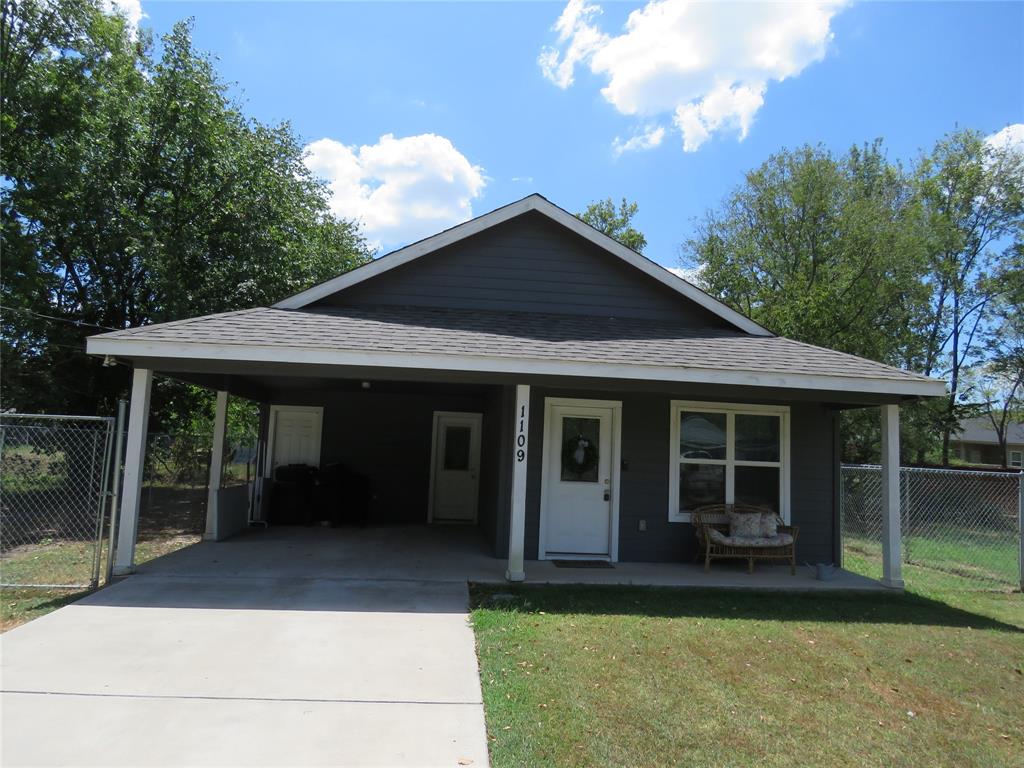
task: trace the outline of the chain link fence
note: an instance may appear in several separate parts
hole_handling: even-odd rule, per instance
[[[114,473],[115,424],[113,418],[0,414],[0,587],[95,588],[100,582],[109,544],[108,513]],[[211,438],[207,435],[149,433],[140,504],[136,563],[141,563],[200,541],[205,526]],[[248,484],[255,479],[257,448],[256,438],[244,431],[226,436],[222,487]]]
[[[139,515],[135,563],[139,564],[199,542],[205,529],[210,459],[210,437],[206,435],[150,433],[147,438],[147,448]],[[246,436],[239,437],[229,433],[226,438],[222,475],[222,487],[250,483],[255,477],[256,441]]]
[[[103,552],[102,537],[112,456],[114,422],[113,418],[0,414],[0,585],[7,587],[95,587],[98,583]]]
[[[900,477],[903,578],[908,588],[918,590],[1010,590],[1021,588],[1021,511],[1023,474],[1018,473],[912,468],[901,468]],[[865,465],[844,465],[841,469],[841,524],[844,568],[876,579],[882,576],[881,467]]]

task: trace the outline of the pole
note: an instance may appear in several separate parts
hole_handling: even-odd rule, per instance
[[[103,544],[104,508],[107,494],[112,462],[111,450],[113,445],[112,438],[113,419],[108,419],[104,430],[103,453],[103,460],[100,479],[100,492],[96,510],[96,523],[94,531],[94,538],[95,546],[90,583],[90,587],[94,589],[98,587],[99,581]]]
[[[114,551],[120,506],[120,499],[124,433],[127,402],[121,398],[118,402],[118,411],[116,423],[115,450],[112,463],[113,467],[113,476],[112,493],[110,501],[110,522],[108,532],[108,552],[105,583],[110,583],[112,576],[114,557]]]
[[[1024,590],[1024,470],[1018,476],[1018,547],[1019,555],[1018,560],[1019,572],[1019,585],[1022,593]]]

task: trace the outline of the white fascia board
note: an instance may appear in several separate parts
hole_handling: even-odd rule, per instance
[[[255,345],[165,342],[94,337],[87,340],[87,353],[97,355],[109,355],[127,358],[161,358],[187,360],[254,362],[364,367],[399,368],[421,370],[582,377],[818,390],[906,396],[941,396],[946,394],[945,382],[933,379],[894,380],[882,378],[852,377],[703,368],[677,367],[475,355],[454,355]]]
[[[743,331],[756,336],[773,336],[771,332],[655,262],[632,250],[537,194],[527,197],[381,257],[351,271],[274,304],[273,308],[288,309],[301,308],[346,288],[408,263],[426,254],[460,241],[529,211],[537,211],[605,250]]]

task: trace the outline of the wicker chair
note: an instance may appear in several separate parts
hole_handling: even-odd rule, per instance
[[[732,512],[759,513],[773,513],[770,509],[744,504],[716,504],[699,507],[690,513],[699,546],[696,559],[704,558],[704,571],[710,571],[711,559],[746,559],[748,563],[748,572],[753,574],[754,560],[783,560],[789,562],[792,575],[796,573],[795,549],[799,530],[798,526],[786,526],[777,514],[778,534],[787,534],[792,540],[785,543],[767,545],[758,540],[751,544],[737,544],[735,539],[723,541],[729,534],[728,514]]]

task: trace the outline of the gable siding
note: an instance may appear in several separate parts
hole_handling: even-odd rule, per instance
[[[702,328],[732,328],[725,321],[589,242],[534,212],[510,221],[322,299],[310,307],[414,306],[636,318],[679,322]]]

